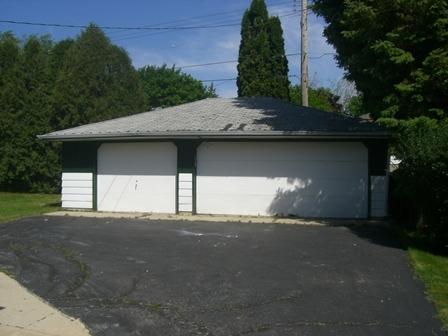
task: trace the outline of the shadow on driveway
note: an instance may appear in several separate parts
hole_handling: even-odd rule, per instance
[[[397,245],[386,227],[329,227],[290,225],[226,223],[60,217],[34,217],[0,226],[0,267],[13,273],[21,283],[69,315],[81,318],[94,335],[363,335],[444,335],[432,305],[425,298],[421,284],[413,279],[406,252]]]

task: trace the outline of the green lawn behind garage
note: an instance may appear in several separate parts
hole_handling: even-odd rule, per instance
[[[448,256],[444,255],[439,255],[414,247],[409,247],[410,256],[416,272],[418,276],[425,284],[427,294],[436,307],[440,318],[442,321],[446,330],[448,330]]]
[[[18,193],[0,192],[0,223],[34,215],[38,215],[47,212],[56,211],[60,209],[60,195],[56,194],[40,194]]]

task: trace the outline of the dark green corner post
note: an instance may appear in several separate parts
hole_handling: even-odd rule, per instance
[[[92,201],[93,210],[97,210],[97,153],[100,143],[96,142],[64,142],[62,148],[62,172],[91,172],[93,176],[92,181],[92,191],[93,203]]]
[[[388,148],[389,142],[386,140],[374,140],[370,141],[364,141],[364,145],[367,147],[368,151],[368,218],[371,218],[371,176],[384,176],[387,174],[388,164]]]
[[[175,195],[176,199],[176,213],[179,213],[179,173],[192,173],[193,180],[192,199],[192,213],[195,214],[196,212],[196,160],[197,148],[201,142],[198,140],[178,140],[174,142],[177,147],[177,163],[176,186],[176,191]]]

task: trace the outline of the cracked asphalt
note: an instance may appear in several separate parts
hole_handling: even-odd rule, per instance
[[[422,284],[414,278],[406,252],[397,245],[386,227],[339,227],[142,220],[40,216],[0,225],[0,268],[14,275],[19,282],[67,314],[81,319],[94,335],[384,335],[444,335],[434,309],[424,296]]]

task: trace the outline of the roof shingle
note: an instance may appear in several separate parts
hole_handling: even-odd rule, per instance
[[[262,137],[285,136],[295,137],[312,136],[329,136],[388,137],[388,132],[383,128],[375,124],[359,119],[299,106],[278,99],[261,97],[251,98],[210,98],[177,106],[159,109],[134,115],[81,126],[54,132],[39,136],[39,138],[53,140],[83,140],[117,138],[166,138],[189,137],[248,137],[253,136]]]

